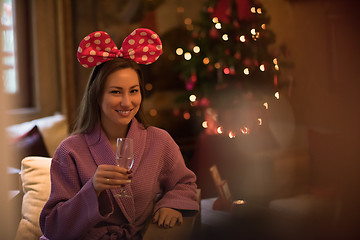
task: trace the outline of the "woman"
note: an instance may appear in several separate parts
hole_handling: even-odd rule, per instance
[[[197,212],[199,207],[196,201],[196,177],[185,165],[179,148],[167,132],[155,127],[145,127],[142,116],[143,76],[137,62],[155,61],[161,53],[158,37],[149,29],[136,29],[134,35],[125,39],[121,49],[108,45],[110,41],[107,34],[103,32],[96,32],[86,37],[82,42],[78,51],[78,59],[84,66],[95,65],[84,95],[74,133],[60,144],[53,158],[51,168],[51,194],[41,213],[40,224],[45,239],[141,239],[143,229],[149,217],[161,227],[172,227],[177,223],[182,224],[182,212]],[[135,162],[130,171],[115,165],[115,147],[117,137],[128,137],[134,139]],[[109,59],[109,54],[91,52],[103,43],[107,53],[114,53],[115,57]],[[116,197],[122,186],[133,198],[122,198]],[[141,45],[131,53],[135,44],[131,44],[130,52],[125,45],[133,39]],[[147,58],[142,54],[158,49],[156,54],[149,53]],[[134,61],[126,58],[127,52]],[[135,52],[140,49],[140,58]],[[147,47],[140,43],[147,42]],[[148,46],[154,43],[156,37],[155,46]],[[90,46],[92,50],[84,49]],[[147,34],[149,38],[142,38]]]

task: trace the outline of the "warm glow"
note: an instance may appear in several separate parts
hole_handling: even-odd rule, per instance
[[[266,29],[266,25],[264,24],[262,24],[261,27],[264,31]]]
[[[193,50],[195,53],[199,53],[200,51],[200,47],[199,46],[195,46],[193,49]]]
[[[229,37],[228,39],[228,34],[223,34],[222,38],[224,41],[228,41]]]
[[[256,31],[253,27],[253,29],[250,30],[252,31],[250,31],[252,35],[256,35]]]
[[[256,119],[258,120],[258,125],[261,126],[262,124],[262,119],[260,118]]]
[[[202,126],[202,127],[206,129],[207,127],[208,129],[208,122],[207,121],[203,121]]]
[[[209,58],[208,59],[207,57],[203,59],[203,62],[205,65],[209,64],[210,61]]]
[[[217,70],[218,69],[222,66],[221,65],[218,61],[217,64],[216,62],[214,66]]]
[[[154,117],[157,116],[157,110],[155,109],[151,109],[149,112],[150,116]]]
[[[184,55],[184,57],[186,60],[190,60],[191,58],[192,57],[190,52],[186,52]]]
[[[258,14],[262,14],[262,12],[261,8],[258,8],[257,11]]]
[[[240,205],[242,205],[246,203],[244,200],[235,200],[234,202],[233,200],[233,204]]]
[[[219,21],[217,17],[213,17],[212,20],[213,23],[218,23]]]
[[[279,68],[279,65],[276,64],[275,66],[275,70],[277,70],[278,72]]]
[[[176,51],[177,56],[178,55],[182,55],[183,53],[183,49],[181,48],[177,48]]]
[[[183,13],[184,11],[184,7],[178,7],[177,10],[178,13]]]
[[[269,107],[268,103],[266,102],[262,105],[266,108],[264,109],[268,109]]]
[[[148,91],[151,91],[153,87],[154,86],[150,83],[148,83],[145,85],[145,89]]]
[[[244,69],[244,74],[247,75],[249,75],[249,69],[247,68]]]
[[[244,126],[241,128],[240,129],[241,133],[244,134],[249,134],[250,133],[250,129],[248,127]]]
[[[246,40],[244,35],[242,35],[241,37],[240,35],[240,40],[241,42],[245,42]]]
[[[191,31],[195,28],[194,27],[192,24],[189,24],[185,25],[187,30],[190,31]]]
[[[197,97],[194,95],[190,95],[189,99],[191,102],[195,102]]]
[[[228,135],[230,139],[231,138],[235,138],[235,135],[231,130]]]
[[[215,24],[215,28],[217,29],[221,29],[222,28],[221,23],[220,24],[219,22]]]
[[[188,112],[184,112],[183,116],[185,120],[189,120],[190,118],[190,113]]]
[[[265,71],[265,65],[263,63],[261,66],[260,64],[260,69],[261,71]]]
[[[275,95],[275,98],[279,99],[280,97],[279,92],[277,92],[273,95]]]
[[[217,132],[218,134],[222,134],[223,132],[222,127],[221,126],[217,128]]]
[[[274,57],[273,62],[276,66],[278,63],[278,62],[277,58],[275,58]]]
[[[254,7],[252,7],[251,10],[252,13],[256,13],[256,8]]]
[[[224,68],[223,72],[225,73],[223,74],[230,74],[230,69],[228,68]]]
[[[187,26],[188,25],[192,23],[192,19],[190,18],[185,18],[184,22]]]

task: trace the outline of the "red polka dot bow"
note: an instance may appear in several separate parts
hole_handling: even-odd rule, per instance
[[[120,57],[131,59],[139,64],[150,64],[156,61],[162,53],[162,44],[158,35],[150,29],[142,28],[138,28],[132,32],[129,36],[125,38],[121,47],[120,51],[107,33],[102,31],[93,32],[84,38],[80,43],[77,53],[78,60],[83,66],[87,68],[96,66],[104,62]]]

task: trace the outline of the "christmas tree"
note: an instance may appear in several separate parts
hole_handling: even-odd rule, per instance
[[[266,121],[266,111],[269,99],[279,98],[279,87],[278,78],[280,71],[280,65],[276,56],[269,51],[269,46],[275,42],[275,35],[269,28],[270,18],[260,2],[251,0],[206,0],[198,22],[194,22],[190,19],[185,19],[185,26],[187,30],[187,41],[178,44],[176,52],[179,63],[178,68],[181,78],[185,83],[186,89],[190,95],[191,106],[204,109],[204,128],[208,128],[210,133],[220,134],[225,133],[231,138],[241,134],[248,134]]]

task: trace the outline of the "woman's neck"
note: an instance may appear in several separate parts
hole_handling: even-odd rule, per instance
[[[101,123],[103,129],[111,144],[112,145],[116,145],[117,138],[122,138],[126,137],[128,131],[129,125],[125,126],[118,126],[120,125],[113,126],[109,126],[111,125]]]

